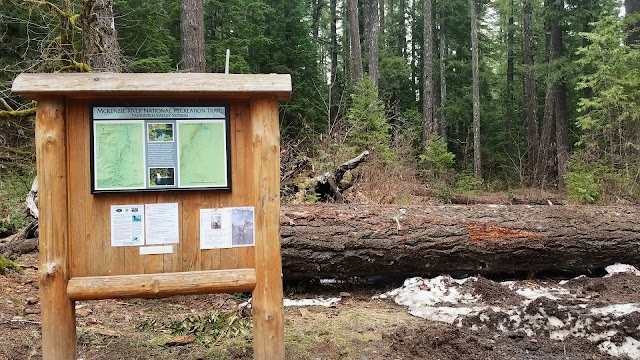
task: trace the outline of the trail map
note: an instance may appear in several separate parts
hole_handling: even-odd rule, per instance
[[[180,184],[184,186],[205,186],[209,184],[223,184],[226,176],[225,150],[224,137],[224,125],[221,121],[216,123],[210,122],[179,122],[178,127],[179,134],[180,172]]]
[[[114,122],[110,123],[95,123],[96,153],[96,185],[100,188],[127,189],[144,187],[145,181],[144,162],[143,123],[136,123]]]
[[[230,189],[228,126],[227,106],[215,105],[213,106],[93,106],[92,111],[92,192],[132,191],[186,189]]]

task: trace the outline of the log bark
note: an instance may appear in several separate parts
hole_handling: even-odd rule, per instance
[[[0,255],[7,257],[13,255],[17,255],[29,253],[37,249],[38,245],[38,221],[36,218],[19,232],[3,240],[0,240]]]
[[[640,266],[640,219],[637,207],[627,206],[600,207],[596,206],[505,206],[494,205],[415,207],[356,205],[318,205],[312,206],[283,206],[281,214],[281,234],[284,278],[289,280],[307,278],[322,278],[435,276],[441,274],[460,276],[475,274],[490,276],[572,275],[592,272],[617,262]]]

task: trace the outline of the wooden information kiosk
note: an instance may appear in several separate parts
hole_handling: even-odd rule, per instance
[[[38,101],[36,120],[36,145],[39,186],[40,259],[39,276],[41,299],[43,358],[56,360],[76,358],[75,301],[114,298],[144,298],[191,294],[251,291],[255,359],[284,359],[283,305],[279,227],[279,138],[278,101],[288,99],[291,92],[290,75],[143,74],[85,73],[81,74],[20,74],[14,82],[12,91]]]

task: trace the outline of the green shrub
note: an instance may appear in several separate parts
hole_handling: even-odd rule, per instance
[[[9,272],[9,270],[13,269],[15,271],[19,273],[23,272],[21,267],[16,263],[12,261],[7,259],[0,255],[0,275],[3,275]]]
[[[355,86],[355,91],[351,96],[352,103],[347,113],[347,123],[349,127],[347,134],[348,144],[353,147],[356,151],[370,150],[374,155],[386,163],[390,162],[393,158],[393,153],[390,146],[391,142],[390,126],[387,122],[385,116],[384,104],[378,97],[378,92],[372,81],[366,77],[362,81]]]
[[[444,184],[443,184],[436,187],[436,195],[438,198],[446,203],[451,203],[452,200],[454,195],[452,189],[448,186]]]
[[[593,204],[602,196],[602,187],[596,183],[593,174],[582,172],[569,172],[566,176],[566,183],[569,197],[583,204]]]
[[[448,151],[446,142],[438,135],[433,135],[425,150],[426,154],[419,155],[419,158],[421,165],[428,167],[432,170],[435,176],[439,176],[450,170],[454,164],[455,156],[454,154]]]
[[[470,193],[477,195],[480,194],[483,188],[483,180],[475,178],[471,173],[466,172],[461,174],[460,178],[456,181],[455,186],[455,192]]]

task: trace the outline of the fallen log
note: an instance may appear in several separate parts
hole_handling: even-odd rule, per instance
[[[487,276],[569,275],[596,272],[608,265],[618,262],[640,266],[640,219],[637,206],[503,206],[495,205],[415,207],[356,205],[317,205],[313,206],[283,206],[281,214],[281,233],[284,279],[321,278],[341,278],[383,276],[394,277],[481,274]]]
[[[520,205],[420,206],[323,204],[312,205],[282,206],[280,228],[284,278],[288,280],[316,278],[387,277],[431,276],[443,274],[458,276],[477,274],[487,276],[511,276],[560,275],[567,276],[598,271],[616,262],[627,263],[640,268],[640,219],[637,206],[524,206]],[[37,239],[24,240],[25,236],[18,236],[9,243],[0,245],[0,253],[23,253],[36,249]],[[36,226],[34,222],[20,234]],[[19,239],[25,242],[18,250]]]

